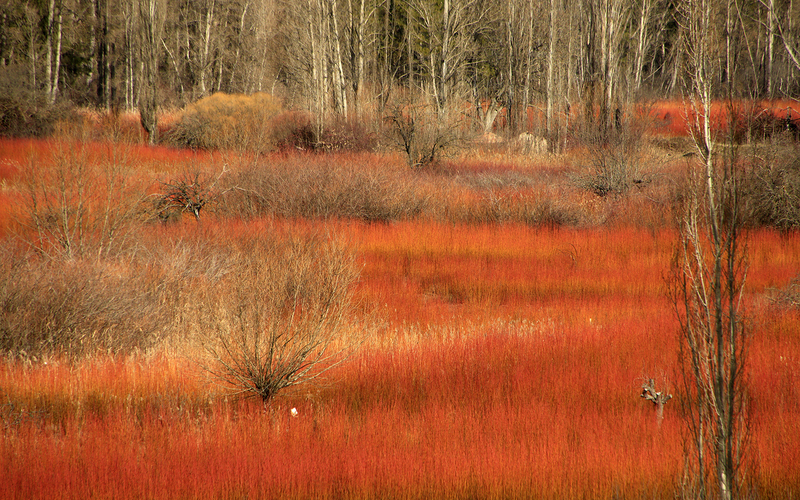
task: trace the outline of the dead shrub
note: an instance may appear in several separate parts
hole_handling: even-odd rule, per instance
[[[559,190],[545,189],[501,189],[488,191],[471,197],[453,193],[445,203],[442,212],[438,214],[438,218],[452,223],[484,224],[497,224],[512,223],[548,227],[574,227],[588,225],[593,225],[593,218],[583,205],[569,201],[563,201],[565,194]]]
[[[313,124],[311,115],[305,112],[293,110],[289,110],[276,115],[271,121],[272,134],[274,138],[276,148],[280,150],[298,150],[309,151],[316,148],[317,140],[317,134]]]
[[[409,104],[395,104],[384,118],[387,128],[388,142],[393,143],[406,157],[408,165],[415,169],[437,165],[445,154],[456,147],[461,139],[458,132],[461,124],[458,119],[440,118],[432,106]]]
[[[194,172],[185,172],[172,180],[162,183],[161,192],[156,195],[155,200],[154,212],[151,218],[156,218],[160,221],[165,223],[179,219],[184,214],[191,214],[196,220],[200,220],[200,212],[213,210],[219,197],[225,193],[220,193],[218,185],[224,171],[216,178],[198,171]]]
[[[279,163],[256,166],[238,173],[231,182],[232,187],[226,198],[226,209],[233,214],[253,216],[270,214],[285,217],[333,218],[348,218],[369,221],[385,221],[410,218],[422,212],[426,205],[426,198],[420,195],[414,179],[406,173],[388,165],[374,166],[364,160],[339,157],[318,157],[311,155],[289,158]]]
[[[62,356],[73,359],[97,353],[122,354],[147,350],[158,342],[166,332],[170,311],[163,299],[165,277],[151,267],[132,265],[126,262],[79,259],[70,261],[58,261],[13,256],[6,253],[0,265],[3,269],[0,284],[0,351],[9,356],[36,360],[50,356]]]
[[[203,342],[209,358],[202,365],[211,375],[234,393],[258,397],[267,402],[279,392],[289,387],[316,380],[324,373],[341,362],[361,343],[362,335],[356,334],[357,328],[348,328],[352,322],[353,302],[352,288],[358,277],[354,254],[341,244],[318,236],[289,235],[281,237],[254,236],[237,239],[230,249],[233,272],[214,287],[215,305],[205,318],[206,334]]]
[[[740,208],[744,223],[752,227],[770,226],[783,231],[800,229],[800,160],[794,148],[773,145],[767,147],[754,149],[749,160],[750,166],[744,176],[741,194],[742,201]]]
[[[77,120],[77,114],[69,102],[59,102],[54,105],[48,105],[31,96],[18,96],[6,94],[0,96],[0,136],[15,137],[47,137],[53,135],[59,123],[67,121],[73,122]]]
[[[329,151],[371,152],[376,150],[378,143],[377,134],[366,127],[364,123],[356,120],[346,120],[342,119],[327,125],[323,130],[317,147]]]
[[[649,148],[645,132],[649,114],[644,110],[631,110],[626,115],[617,110],[614,128],[584,125],[579,136],[585,147],[585,152],[577,170],[572,176],[572,180],[579,188],[589,190],[602,197],[609,195],[623,195],[633,188],[642,188],[652,181],[652,164],[657,161]]]
[[[273,150],[276,146],[278,141],[273,131],[271,120],[283,111],[282,103],[276,98],[266,93],[258,93],[250,95],[217,93],[186,106],[168,141],[177,145],[200,149],[215,150],[223,149],[262,152]]]
[[[131,174],[132,158],[126,156],[126,148],[118,148],[114,154],[107,157],[86,141],[58,143],[49,156],[41,157],[31,156],[28,163],[22,171],[21,181],[23,193],[20,222],[21,227],[20,236],[36,251],[51,258],[68,259],[88,256],[107,257],[121,252],[131,244],[130,234],[138,222],[144,188]]]
[[[795,308],[800,308],[800,274],[791,280],[784,288],[772,290],[771,300],[774,305]]]

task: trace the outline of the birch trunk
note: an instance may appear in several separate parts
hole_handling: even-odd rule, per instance
[[[557,15],[556,0],[550,0],[549,19],[549,32],[550,34],[548,52],[547,83],[546,110],[546,128],[548,139],[551,142],[553,134],[553,111],[555,96],[554,73],[554,57],[556,37],[556,27]]]
[[[210,6],[206,10],[203,31],[203,45],[201,55],[199,77],[200,91],[202,96],[207,95],[206,74],[210,64],[209,57],[211,42],[212,30],[211,30],[214,20],[216,0],[211,0]]]
[[[332,34],[331,41],[333,45],[335,90],[336,96],[336,109],[338,114],[345,117],[348,116],[348,107],[346,85],[347,87],[343,66],[338,19],[338,4],[337,0],[329,0],[330,4],[330,11],[329,12],[332,29]]]
[[[530,132],[529,128],[530,126],[528,116],[528,108],[530,104],[531,93],[532,67],[533,51],[534,7],[533,0],[529,0],[528,4],[529,16],[527,44],[526,57],[526,68],[522,107],[523,109],[523,115],[525,118],[525,131]]]
[[[54,103],[58,94],[60,74],[62,43],[63,14],[61,5],[59,3],[56,25],[56,46],[54,55],[55,59],[51,87],[50,95],[48,99],[50,104]]]

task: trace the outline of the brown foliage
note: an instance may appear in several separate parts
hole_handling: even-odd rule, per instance
[[[276,138],[271,121],[283,111],[282,103],[276,98],[266,93],[258,93],[249,95],[217,93],[189,105],[184,109],[179,121],[172,132],[169,141],[177,145],[186,146],[193,148],[215,150],[219,149],[244,150],[260,152],[273,150],[281,138]]]
[[[164,298],[167,287],[167,277],[156,269],[143,263],[134,265],[114,260],[90,260],[56,261],[22,257],[6,253],[0,263],[3,278],[0,282],[0,352],[15,357],[34,359],[56,355],[77,358],[97,353],[122,354],[149,349],[165,334],[171,312]]]

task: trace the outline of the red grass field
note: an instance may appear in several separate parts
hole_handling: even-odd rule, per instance
[[[668,224],[644,229],[622,223],[582,229],[533,227],[517,224],[455,224],[422,219],[375,224],[338,220],[210,219],[147,228],[144,238],[230,240],[241,235],[288,226],[332,232],[354,246],[362,270],[356,293],[364,308],[380,319],[380,327],[352,359],[335,370],[324,383],[281,395],[267,407],[256,401],[233,399],[206,381],[191,352],[171,347],[127,357],[94,356],[75,363],[53,358],[46,363],[2,362],[0,371],[0,499],[169,498],[547,498],[675,498],[683,467],[677,323],[667,292],[676,236]],[[800,237],[759,229],[748,234],[749,268],[745,301],[752,335],[749,365],[752,431],[746,475],[762,498],[795,498],[800,491],[800,443],[796,438],[800,414],[800,310],[772,305],[773,289],[785,287],[800,269]],[[140,177],[153,185],[164,175],[194,164],[214,165],[214,157],[175,150],[126,146]],[[33,151],[40,155],[52,142],[0,142],[0,178],[4,179],[0,217],[6,221],[22,189],[13,181]],[[675,394],[660,423],[652,406],[639,397],[644,377],[654,377]],[[96,155],[113,154],[111,146],[98,141],[89,149]],[[15,238],[14,225],[5,221],[5,234]]]

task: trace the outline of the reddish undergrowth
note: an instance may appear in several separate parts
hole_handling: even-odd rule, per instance
[[[362,271],[356,292],[361,308],[380,324],[358,353],[321,383],[281,395],[269,404],[226,397],[224,390],[208,383],[195,361],[200,348],[189,338],[178,338],[153,351],[124,357],[95,356],[77,362],[54,358],[32,363],[9,361],[0,365],[0,498],[598,498],[675,498],[684,452],[679,398],[666,405],[663,422],[639,395],[642,379],[652,377],[679,397],[681,390],[677,364],[677,322],[666,293],[675,239],[666,208],[635,194],[615,200],[597,200],[589,194],[545,186],[519,190],[513,203],[526,203],[537,197],[562,195],[594,224],[530,225],[504,219],[486,207],[485,198],[500,192],[462,187],[442,195],[435,183],[460,176],[523,174],[539,179],[561,179],[568,169],[558,161],[539,166],[477,158],[474,162],[421,176],[426,197],[440,210],[468,215],[447,218],[430,211],[418,217],[373,223],[329,217],[317,218],[203,216],[200,221],[142,225],[135,232],[138,245],[149,253],[183,242],[207,242],[214,247],[259,232],[301,231],[334,234],[356,251]],[[753,333],[749,366],[753,422],[747,473],[762,498],[786,498],[800,489],[800,446],[794,438],[800,415],[800,367],[799,310],[773,303],[771,298],[797,274],[800,239],[794,234],[759,229],[748,233],[749,267],[745,300]],[[120,161],[151,189],[163,178],[197,167],[220,171],[220,162],[248,164],[249,158],[95,142],[83,143],[83,158],[98,164]],[[63,142],[0,140],[0,156],[10,166],[0,193],[0,223],[17,207],[22,192],[16,171],[31,162],[56,157]],[[371,162],[394,160],[366,155],[340,156],[334,161],[369,172]],[[398,170],[395,177],[411,183],[416,178]],[[284,152],[270,160],[292,162],[292,157]]]
[[[282,396],[266,408],[259,403],[230,401],[201,379],[191,361],[174,355],[84,362],[76,366],[54,361],[45,366],[4,365],[1,372],[3,433],[2,498],[135,498],[214,497],[425,498],[504,497],[672,498],[683,455],[679,405],[669,404],[660,426],[652,408],[637,396],[642,377],[659,376],[679,392],[675,370],[676,326],[661,281],[670,259],[671,232],[536,230],[520,226],[457,227],[417,223],[382,225],[331,222],[325,227],[357,242],[364,264],[361,298],[385,309],[391,324],[324,385]],[[795,374],[800,365],[796,310],[770,309],[769,315],[755,313],[752,357],[754,482],[766,496],[783,496],[800,482],[794,462],[800,451],[790,432],[800,415]],[[748,301],[755,308],[765,301],[770,287],[781,285],[799,251],[797,239],[760,231],[750,236],[752,254]],[[276,229],[264,221],[230,226],[186,224],[161,230],[159,237],[237,238],[237,234]],[[313,231],[309,220],[284,223]],[[295,419],[287,411],[294,406],[300,413]]]

